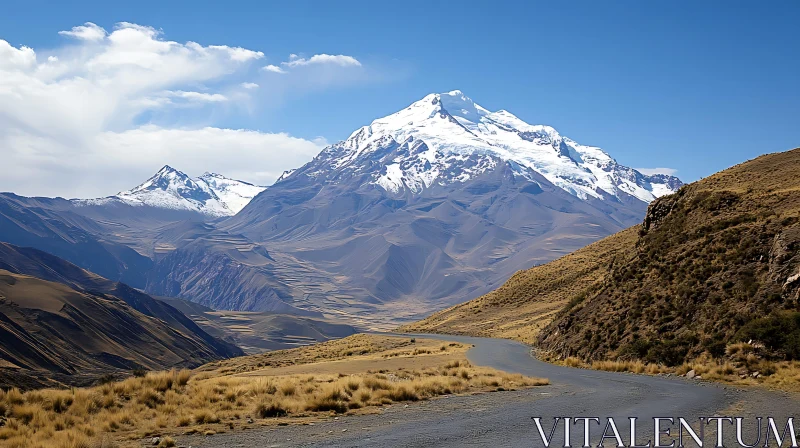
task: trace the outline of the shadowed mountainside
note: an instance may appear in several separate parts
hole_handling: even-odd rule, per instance
[[[180,311],[166,303],[155,299],[123,283],[111,281],[96,274],[80,268],[62,259],[37,249],[18,247],[0,242],[0,268],[18,274],[26,275],[45,280],[64,284],[77,291],[83,291],[93,294],[109,295],[121,299],[131,307],[142,314],[161,320],[173,329],[182,333],[207,345],[210,350],[220,357],[238,356],[243,353],[238,347],[211,336]]]
[[[70,202],[63,199],[35,198],[28,198],[2,192],[0,196],[0,240],[19,246],[34,247],[52,254],[111,279],[126,282],[137,287],[143,287],[146,281],[146,274],[153,264],[151,260],[125,245],[112,241],[101,236],[111,232],[95,220],[74,212],[75,208]]]
[[[203,342],[175,330],[162,321],[142,314],[117,297],[75,290],[66,285],[0,270],[0,355],[3,365],[0,374],[4,388],[12,386],[36,387],[59,382],[66,384],[87,384],[104,374],[119,371],[129,371],[136,368],[161,369],[177,366],[194,366],[222,358]]]

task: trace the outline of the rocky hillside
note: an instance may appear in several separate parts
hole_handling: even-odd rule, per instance
[[[728,345],[738,341],[753,341],[766,357],[795,359],[800,357],[800,254],[800,180],[796,174],[800,168],[800,149],[762,156],[684,187],[674,194],[653,201],[641,227],[623,231],[562,259],[515,276],[504,288],[470,303],[442,312],[413,326],[421,330],[500,335],[525,340],[525,334],[537,334],[537,345],[561,357],[576,356],[585,359],[636,359],[673,365],[702,355],[723,356]],[[537,328],[549,317],[528,318],[523,310],[549,298],[565,305],[541,332]],[[604,273],[588,268],[592,263],[579,263],[577,256],[602,261]],[[510,316],[512,325],[494,316]],[[486,318],[468,317],[470,312]]]
[[[586,358],[633,357],[673,365],[706,352],[714,356],[723,356],[727,344],[736,340],[753,340],[763,343],[773,356],[795,358],[800,356],[800,327],[797,320],[800,258],[796,252],[800,246],[800,179],[796,176],[800,166],[800,149],[763,156],[682,188],[678,193],[655,201],[649,208],[634,251],[625,262],[616,264],[602,288],[581,303],[566,311],[540,334],[539,341],[544,348]]]

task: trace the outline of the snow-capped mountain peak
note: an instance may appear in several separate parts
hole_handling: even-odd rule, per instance
[[[231,216],[237,213],[255,196],[266,188],[207,172],[196,179],[166,164],[154,175],[141,184],[129,190],[123,191],[114,196],[100,199],[86,200],[76,200],[75,204],[93,205],[119,201],[136,206],[148,206],[167,209],[193,211],[214,217]]]
[[[153,176],[141,184],[130,190],[124,191],[117,194],[118,197],[128,197],[132,198],[150,192],[162,192],[169,193],[171,196],[203,202],[212,199],[218,199],[214,193],[205,184],[201,184],[194,180],[184,173],[173,168],[166,164]]]
[[[352,168],[377,154],[383,154],[387,145],[424,144],[425,151],[408,151],[389,161],[382,160],[383,167],[371,182],[396,193],[405,188],[415,193],[434,184],[444,185],[468,180],[473,176],[497,165],[497,161],[507,161],[517,168],[517,175],[529,177],[532,171],[540,174],[555,185],[582,199],[630,196],[648,202],[661,195],[675,191],[683,182],[672,176],[646,176],[633,169],[620,165],[608,153],[597,147],[582,145],[559,134],[552,126],[530,125],[506,110],[492,112],[480,106],[458,89],[446,93],[430,94],[395,113],[378,119],[352,133],[349,138],[323,151],[323,157],[330,157],[334,169]],[[463,170],[460,165],[470,159],[470,170]]]
[[[251,199],[263,191],[267,187],[257,186],[247,182],[227,178],[219,174],[206,172],[197,179],[199,182],[204,183],[209,187],[226,206],[230,210],[235,214],[250,202]]]

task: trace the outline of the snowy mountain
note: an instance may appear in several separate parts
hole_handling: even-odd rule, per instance
[[[258,186],[245,182],[227,178],[219,174],[206,172],[195,180],[198,184],[205,184],[208,189],[215,193],[226,209],[232,212],[231,215],[236,213],[246,206],[255,196],[263,191],[267,187]]]
[[[325,148],[312,161],[286,174],[232,217],[215,224],[218,231],[240,236],[267,251],[269,260],[220,248],[217,238],[202,248],[208,260],[199,264],[201,249],[175,251],[161,263],[169,277],[150,291],[163,296],[179,285],[181,294],[201,300],[221,300],[211,305],[248,310],[287,304],[299,309],[361,320],[368,326],[379,322],[387,328],[399,320],[410,319],[480,295],[505,282],[513,273],[554,259],[632,225],[640,223],[651,200],[683,185],[677,178],[662,175],[648,176],[621,165],[599,148],[577,144],[549,127],[529,125],[506,111],[489,112],[458,91],[429,95],[404,109],[357,130],[345,140]],[[247,283],[226,281],[214,299],[197,290],[193,279],[215,275],[230,268],[231,278],[247,279]],[[275,294],[268,296],[262,292],[268,287]]]
[[[357,174],[373,171],[370,182],[392,193],[410,192],[414,194],[433,187],[465,182],[505,162],[510,163],[516,175],[532,180],[535,171],[553,184],[582,199],[631,196],[647,203],[659,196],[676,191],[683,183],[677,178],[664,175],[647,176],[633,169],[621,165],[600,148],[582,145],[561,135],[553,127],[528,124],[505,110],[492,112],[478,105],[459,90],[446,93],[429,95],[398,112],[377,120],[357,130],[346,140],[326,148],[318,157],[320,171],[309,175],[342,179],[342,173]],[[386,156],[391,151],[394,156],[387,161]]]
[[[246,182],[230,179],[215,173],[206,173],[197,178],[192,178],[180,171],[166,165],[153,176],[135,188],[105,198],[86,200],[73,200],[78,205],[101,205],[120,201],[133,206],[147,206],[164,209],[193,211],[213,217],[233,216],[246,205],[254,197],[266,188],[250,184]]]
[[[643,220],[649,200],[680,188],[681,180],[665,175],[648,176],[620,164],[600,148],[579,144],[547,126],[530,125],[506,111],[489,112],[458,91],[429,95],[404,109],[356,130],[345,140],[324,149],[306,165],[287,171],[268,189],[208,173],[194,178],[167,166],[138,187],[104,199],[75,201],[9,197],[5,208],[0,200],[0,218],[7,213],[7,234],[22,235],[17,244],[37,241],[39,224],[20,232],[16,223],[30,221],[19,213],[19,203],[37,209],[56,232],[73,225],[69,240],[85,240],[93,250],[92,265],[106,264],[115,271],[127,266],[140,266],[135,280],[150,294],[186,298],[217,309],[310,314],[347,320],[365,328],[385,329],[484,294],[505,282],[514,272],[555,259]],[[89,253],[83,245],[72,251],[73,243],[55,241],[66,255]],[[36,244],[56,247],[48,240]],[[124,253],[119,246],[136,250]]]

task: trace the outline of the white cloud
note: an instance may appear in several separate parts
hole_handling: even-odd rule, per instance
[[[59,34],[75,38],[80,40],[91,41],[101,41],[106,37],[107,33],[105,29],[91,22],[87,22],[83,25],[74,27],[69,31],[60,31]]]
[[[34,50],[26,46],[22,46],[18,49],[13,47],[6,40],[0,40],[0,69],[27,69],[33,66],[36,62],[36,56]]]
[[[303,58],[296,54],[291,54],[288,61],[281,62],[280,66],[272,64],[262,67],[263,71],[281,74],[286,74],[290,70],[306,66],[310,66],[314,65],[319,66],[358,67],[362,67],[362,63],[352,56],[342,55],[338,55],[320,54],[314,55],[309,58]]]
[[[229,99],[225,96],[217,93],[213,94],[199,92],[189,91],[169,91],[165,93],[168,94],[167,95],[192,101],[205,102],[219,102],[226,101]]]
[[[0,138],[0,145],[12,148],[9,155],[15,162],[13,169],[4,170],[0,183],[0,190],[9,191],[9,186],[30,195],[56,195],[64,197],[97,197],[111,195],[139,184],[166,163],[194,176],[212,170],[227,176],[269,186],[286,169],[301,166],[319,152],[326,143],[323,139],[313,141],[292,137],[283,133],[266,133],[250,130],[209,127],[182,129],[168,129],[151,124],[120,132],[104,131],[81,143],[80,147],[72,147],[69,142],[58,142],[17,132]],[[54,194],[42,180],[53,176],[58,187]]]
[[[669,168],[658,167],[656,168],[635,168],[636,170],[645,175],[661,174],[670,175],[674,175],[677,173],[677,169]]]
[[[282,65],[293,67],[317,64],[332,64],[342,66],[355,66],[359,67],[362,65],[355,57],[344,55],[338,55],[320,54],[314,55],[310,58],[306,59],[295,54],[291,54],[288,62],[283,62]]]
[[[262,67],[262,70],[271,72],[276,73],[282,74],[286,73],[286,71],[280,67],[272,64]]]
[[[194,42],[181,43],[164,39],[162,30],[126,22],[118,23],[110,33],[92,22],[59,33],[70,39],[58,48],[36,51],[26,46],[15,47],[0,38],[0,157],[13,163],[0,163],[0,190],[29,195],[76,197],[102,197],[133,187],[165,163],[192,174],[213,171],[252,182],[269,184],[286,169],[297,168],[316,154],[325,140],[304,140],[284,134],[214,127],[212,119],[234,112],[251,110],[254,102],[283,97],[286,91],[303,88],[312,90],[347,83],[354,75],[341,67],[360,67],[360,62],[349,56],[316,55],[307,59],[294,56],[286,63],[264,67],[265,71],[298,71],[290,82],[257,84],[255,62],[265,57],[261,51],[225,45],[204,45]]]

